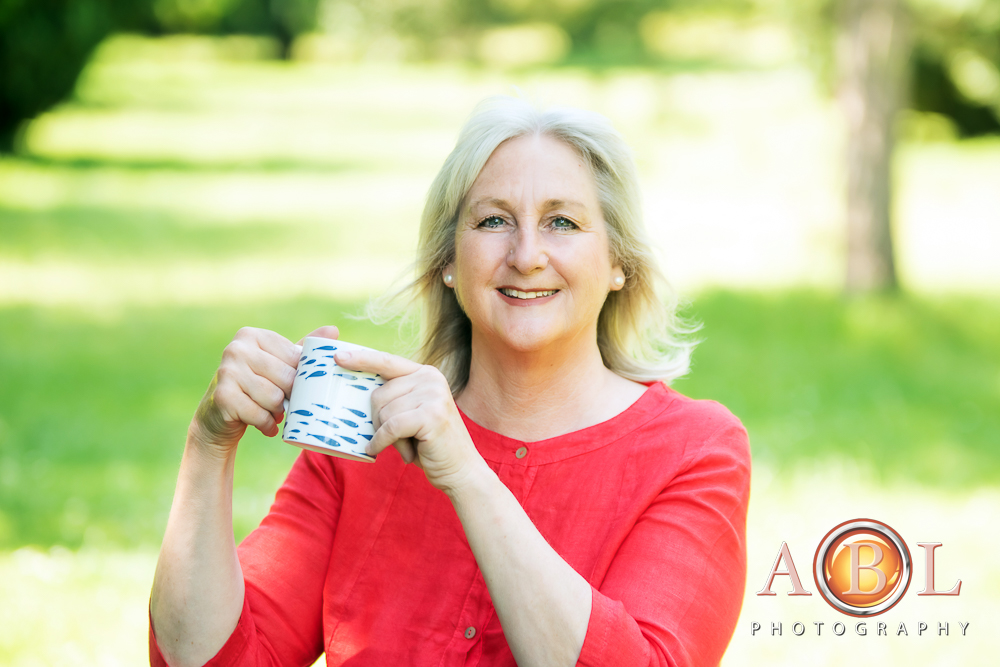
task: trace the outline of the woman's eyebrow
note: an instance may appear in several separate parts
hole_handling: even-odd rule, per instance
[[[491,197],[479,199],[470,203],[469,208],[470,210],[484,205],[497,207],[502,209],[509,210],[513,208],[511,204],[508,201],[501,198]]]
[[[571,200],[555,199],[545,201],[542,207],[545,210],[549,210],[561,208],[568,209],[586,209],[586,207],[583,203]]]

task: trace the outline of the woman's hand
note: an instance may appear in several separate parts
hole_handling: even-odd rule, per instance
[[[248,426],[254,426],[267,437],[278,435],[280,422],[284,412],[283,401],[291,392],[301,347],[273,331],[246,327],[239,330],[234,338],[225,348],[220,365],[192,420],[189,430],[189,442],[198,446],[201,451],[225,458],[231,456]],[[337,339],[339,333],[336,327],[326,325],[308,335]]]
[[[484,463],[474,446],[453,398],[447,380],[437,368],[383,352],[361,350],[335,353],[335,361],[344,368],[364,372],[379,373],[386,383],[372,392],[373,424],[377,431],[368,445],[368,453],[377,454],[391,445],[397,449],[404,461],[422,467],[431,485],[448,493],[461,485]]]

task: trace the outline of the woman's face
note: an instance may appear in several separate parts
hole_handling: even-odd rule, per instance
[[[509,140],[495,150],[471,188],[461,210],[456,235],[456,258],[444,272],[454,277],[453,286],[472,325],[474,338],[488,344],[499,344],[518,351],[541,351],[552,345],[594,344],[598,316],[609,290],[619,289],[614,279],[623,275],[619,266],[612,266],[606,226],[598,200],[596,182],[585,160],[570,146],[547,135],[532,135]]]

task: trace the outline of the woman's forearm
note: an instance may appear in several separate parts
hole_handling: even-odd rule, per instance
[[[513,495],[483,461],[465,484],[448,492],[487,585],[506,639],[518,665],[574,665],[580,655],[590,618],[591,590],[590,584],[557,554],[540,534]]]
[[[243,605],[244,585],[232,528],[232,497],[235,448],[228,457],[221,458],[196,446],[189,435],[182,460],[176,489],[156,569],[151,597],[150,613],[159,648],[169,663],[181,667],[203,664],[215,655],[231,635],[239,620]]]

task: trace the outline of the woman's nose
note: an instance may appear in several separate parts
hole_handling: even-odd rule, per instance
[[[548,259],[541,234],[536,225],[526,226],[519,227],[513,238],[513,244],[508,253],[507,260],[508,266],[515,268],[522,274],[528,274],[546,268]]]

